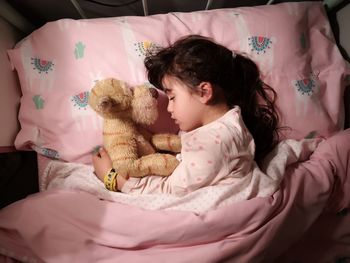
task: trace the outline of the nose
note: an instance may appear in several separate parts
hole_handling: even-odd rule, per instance
[[[168,101],[167,110],[169,113],[172,113],[173,109],[171,101]]]

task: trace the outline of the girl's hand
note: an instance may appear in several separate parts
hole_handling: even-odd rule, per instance
[[[92,160],[95,171],[96,176],[103,182],[104,181],[104,177],[109,171],[112,167],[112,162],[108,154],[104,148],[102,146],[97,153],[92,156]]]
[[[96,176],[99,177],[97,178],[103,182],[104,182],[104,176],[110,171],[113,166],[112,167],[112,162],[108,154],[105,149],[101,147],[97,153],[92,156],[92,160]],[[127,179],[122,175],[118,175],[117,178],[117,182],[118,190],[121,190]]]

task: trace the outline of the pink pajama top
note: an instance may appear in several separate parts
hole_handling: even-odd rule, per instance
[[[254,140],[243,122],[239,107],[235,107],[216,120],[212,122],[180,136],[182,145],[181,154],[181,161],[177,167],[169,177],[149,176],[141,178],[129,178],[122,188],[122,192],[133,194],[142,194],[167,193],[177,195],[184,195],[200,188],[216,185],[226,185],[231,184],[237,193],[245,196],[245,199],[257,196],[263,196],[277,188],[276,180],[261,172],[254,160],[254,155],[255,147]]]

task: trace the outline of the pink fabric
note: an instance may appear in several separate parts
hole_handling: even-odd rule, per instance
[[[242,173],[244,165],[255,166],[252,162],[243,157],[242,153],[232,155],[239,158],[232,162],[235,168],[231,173],[224,169],[217,174],[217,178],[212,177],[210,170],[210,166],[216,166],[221,167],[221,161],[209,166],[207,162],[201,164],[205,168],[200,171],[194,171],[196,167],[189,166],[193,173],[184,172],[186,176],[190,174],[195,178],[204,174],[210,178],[202,178],[209,182],[201,187],[196,184],[197,190],[192,189],[185,194],[183,192],[175,194],[164,194],[151,192],[139,194],[134,191],[130,194],[126,194],[119,192],[108,191],[103,184],[96,176],[93,172],[93,167],[88,165],[58,161],[50,161],[41,177],[40,191],[44,191],[50,189],[72,189],[86,192],[91,194],[100,199],[107,200],[151,210],[165,210],[188,211],[200,214],[237,202],[254,198],[258,196],[260,197],[269,196],[275,192],[284,176],[287,167],[294,163],[307,160],[317,147],[321,140],[316,138],[297,141],[290,139],[280,142],[270,154],[265,159],[261,170],[255,167],[253,172]],[[228,117],[232,117],[236,118],[239,116],[231,116],[232,112],[221,119],[221,122]],[[214,184],[210,183],[210,179],[217,180],[223,179]],[[181,173],[177,173],[170,176],[184,177]],[[236,144],[241,144],[240,140],[236,138]],[[192,148],[195,149],[195,144],[192,140]],[[208,151],[201,152],[207,155]],[[228,124],[232,126],[232,120]],[[234,133],[239,137],[239,133]],[[222,145],[227,145],[222,141]],[[177,190],[175,186],[170,186]],[[152,182],[157,179],[153,178]],[[214,122],[211,126],[215,126]],[[211,154],[210,158],[214,158]]]
[[[96,176],[91,165],[58,161],[50,161],[41,176],[40,187],[40,191],[52,189],[72,189],[86,192],[91,194],[100,199],[107,200],[151,210],[165,210],[188,211],[200,214],[215,209],[237,202],[257,197],[269,196],[275,192],[286,171],[286,167],[294,163],[307,160],[317,147],[321,140],[316,138],[297,141],[290,139],[280,142],[274,149],[265,159],[263,163],[262,170],[255,168],[252,173],[248,170],[246,174],[240,172],[244,167],[244,165],[254,165],[253,163],[246,160],[240,155],[237,159],[245,162],[243,163],[232,161],[236,168],[236,172],[232,171],[232,174],[227,174],[226,170],[219,172],[216,178],[206,171],[189,173],[195,177],[204,174],[210,178],[204,178],[206,181],[223,179],[215,184],[208,183],[194,191],[193,190],[181,195],[177,194],[145,193],[140,194],[134,192],[127,194],[116,192],[108,191],[104,185]],[[172,176],[182,177],[182,173],[178,173]],[[241,144],[241,140],[235,139],[236,143]],[[222,118],[225,119],[231,116],[231,113]],[[210,164],[221,166],[220,161],[216,164]],[[209,164],[204,162],[204,167]],[[232,120],[228,123],[232,126]],[[185,176],[190,175],[186,171]],[[226,174],[227,178],[221,177]],[[189,166],[193,170],[196,168]],[[192,147],[196,148],[193,143]],[[226,145],[223,141],[222,145]]]
[[[53,160],[43,155],[39,154],[37,154],[37,161],[38,169],[39,189],[42,189],[42,187],[43,181],[42,183],[43,174],[49,162]]]
[[[230,262],[271,262],[279,257],[282,262],[318,262],[331,262],[350,254],[350,238],[349,219],[337,219],[334,214],[350,206],[350,131],[349,129],[321,143],[309,160],[289,168],[279,190],[273,196],[243,201],[201,214],[175,211],[151,211],[101,200],[87,193],[76,191],[46,191],[13,204],[0,211],[0,253],[7,254],[26,262],[34,258],[39,262],[151,262],[194,262],[219,262],[230,259]],[[315,231],[314,226],[320,233],[326,219],[339,224],[333,229],[328,225],[329,232],[323,231],[323,240],[313,240],[311,234]],[[319,251],[323,241],[332,242],[330,247],[322,246],[323,250]],[[295,246],[299,240],[303,240],[302,246]]]
[[[48,23],[31,34],[8,53],[12,64],[18,74],[23,95],[19,115],[21,129],[16,138],[15,144],[18,149],[34,149],[39,153],[47,156],[73,162],[91,163],[90,152],[98,145],[102,144],[102,127],[100,118],[86,105],[89,92],[96,80],[109,77],[116,77],[133,85],[147,83],[143,62],[147,50],[167,46],[182,36],[190,34],[199,34],[210,37],[235,51],[245,53],[258,63],[266,83],[276,90],[278,97],[277,101],[281,114],[281,125],[289,126],[291,130],[286,130],[285,137],[299,139],[312,131],[317,131],[320,135],[328,136],[342,128],[344,120],[344,76],[350,71],[337,48],[322,2],[287,3],[264,6],[223,9],[185,13],[173,13],[142,17],[124,17],[83,20],[75,20],[65,19]],[[161,95],[159,120],[151,129],[157,132],[177,130],[166,111],[166,98]]]

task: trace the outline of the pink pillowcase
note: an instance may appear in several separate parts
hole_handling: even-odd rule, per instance
[[[18,149],[33,149],[46,156],[73,162],[91,163],[90,153],[98,145],[102,145],[102,121],[87,105],[89,91],[97,80],[110,77],[121,79],[133,86],[147,82],[143,61],[146,50],[170,45],[181,36],[192,34],[199,34],[210,37],[236,51],[245,53],[258,63],[264,77],[264,81],[274,88],[278,95],[277,103],[282,117],[281,124],[291,127],[283,136],[290,138],[301,138],[314,130],[325,137],[342,128],[344,117],[343,95],[345,83],[344,76],[350,72],[335,43],[325,11],[320,2],[299,2],[265,6],[224,9],[186,13],[173,13],[142,17],[122,17],[85,20],[76,20],[64,19],[49,23],[32,33],[12,50],[8,51],[11,62],[19,77],[23,95],[19,115],[21,129],[16,138],[15,144]],[[154,132],[176,132],[177,128],[166,111],[167,98],[162,93],[158,104],[161,115],[156,124],[149,128]]]

